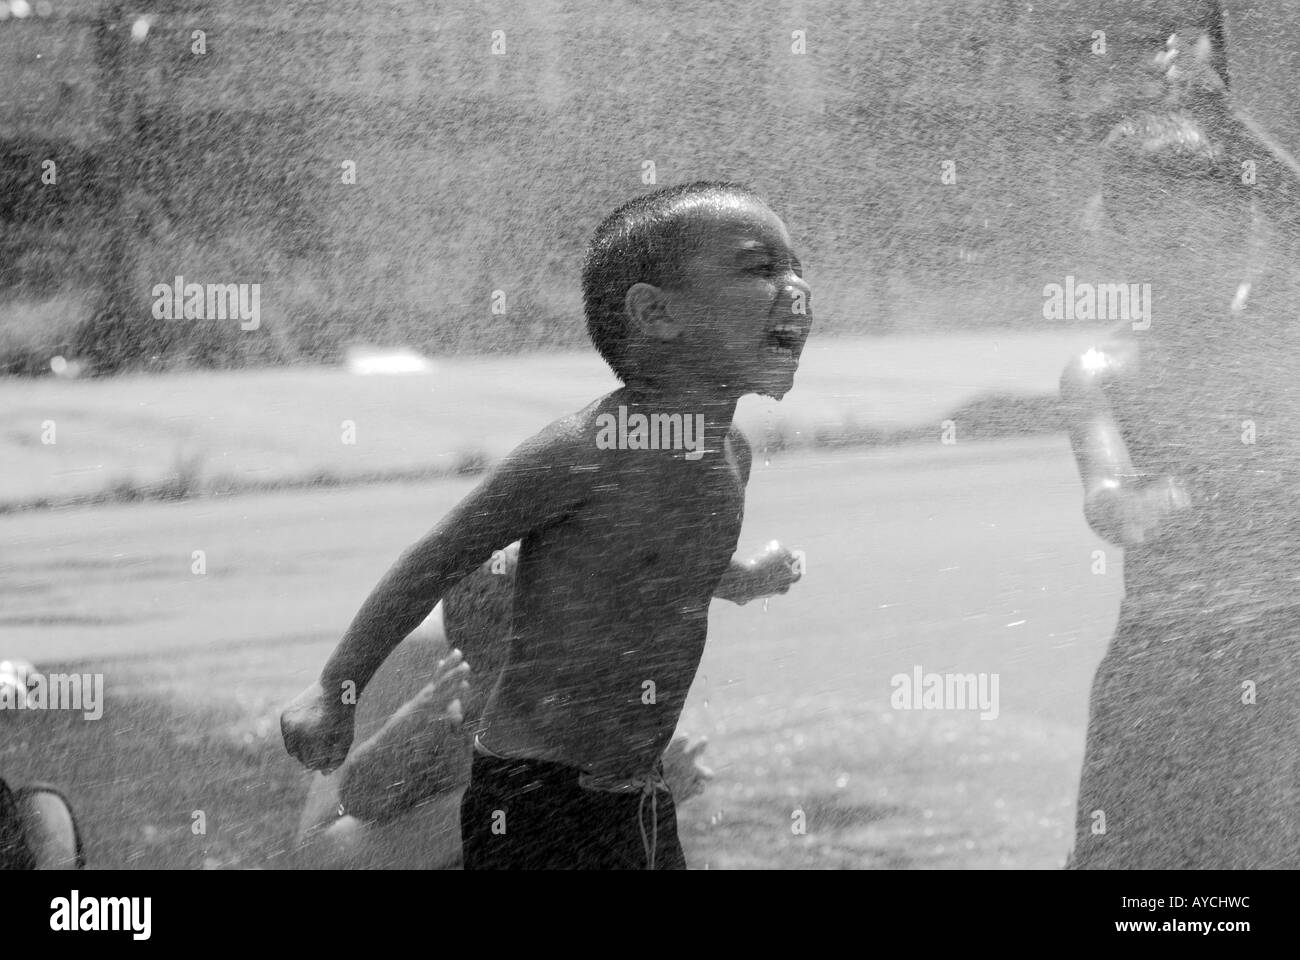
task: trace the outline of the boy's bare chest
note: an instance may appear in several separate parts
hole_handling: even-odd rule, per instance
[[[744,489],[734,464],[720,458],[715,463],[685,463],[680,460],[647,464],[626,463],[597,477],[586,515],[626,549],[653,563],[669,552],[675,555],[731,556],[744,518]]]

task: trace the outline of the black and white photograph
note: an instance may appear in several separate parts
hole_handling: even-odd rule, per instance
[[[0,0],[0,869],[85,871],[34,922],[53,931],[149,931],[147,904],[91,896],[96,871],[925,871],[1027,874],[1046,886],[1089,871],[1175,871],[1098,902],[1100,928],[1201,934],[1228,949],[1252,928],[1242,874],[1300,868],[1300,4],[1282,0],[225,0]],[[1198,887],[1185,871],[1242,871]]]

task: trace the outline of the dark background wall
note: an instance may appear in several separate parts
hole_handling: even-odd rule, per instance
[[[1128,76],[1170,24],[1205,15],[1202,3],[1033,3],[1016,0],[942,0],[778,3],[597,0],[514,3],[146,3],[143,4],[57,3],[52,16],[0,21],[0,351],[10,370],[42,365],[55,349],[88,354],[103,368],[144,363],[222,364],[333,358],[350,339],[409,344],[433,351],[519,349],[584,342],[577,276],[584,239],[605,211],[646,188],[642,163],[653,160],[658,185],[701,177],[747,179],[766,191],[796,236],[815,287],[821,333],[857,333],[982,325],[1041,324],[1042,285],[1090,268],[1082,222],[1098,176],[1093,144]],[[241,334],[236,324],[161,324],[150,317],[151,287],[180,274],[193,281],[262,283],[262,330]],[[154,19],[142,43],[127,37],[134,15]],[[1091,49],[1093,30],[1107,30],[1109,52],[1100,58]],[[58,184],[41,184],[41,162],[58,162]],[[806,30],[807,54],[791,54],[794,30]],[[343,161],[356,162],[356,184],[342,183]],[[957,183],[941,182],[944,161],[956,162]],[[505,55],[491,54],[494,30],[505,33]],[[495,290],[505,292],[505,316],[490,311]],[[206,54],[193,53],[193,30],[205,31]]]

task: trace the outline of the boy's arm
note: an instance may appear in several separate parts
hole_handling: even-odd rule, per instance
[[[570,469],[577,461],[573,444],[582,442],[573,417],[553,425],[517,449],[422,539],[405,551],[370,593],[324,668],[319,679],[286,708],[280,719],[287,750],[310,768],[330,771],[342,764],[352,740],[353,706],[375,671],[397,644],[427,616],[445,592],[477,567],[498,548],[563,518],[579,505],[592,473]]]
[[[339,690],[344,681],[354,681],[359,693],[391,650],[426,617],[448,589],[481,565],[495,550],[568,515],[581,501],[577,480],[582,474],[571,471],[563,440],[546,436],[548,431],[516,450],[424,537],[406,551],[369,594],[322,673],[322,681],[330,690]]]
[[[1064,371],[1061,382],[1061,395],[1069,437],[1084,487],[1084,511],[1087,522],[1098,535],[1117,545],[1128,546],[1148,540],[1167,517],[1190,506],[1190,497],[1176,478],[1144,474],[1135,469],[1105,390],[1115,378],[1134,375],[1135,347],[1128,343],[1111,341],[1076,358]]]
[[[770,542],[764,552],[756,557],[746,560],[734,558],[714,589],[712,596],[742,605],[751,600],[788,592],[790,586],[803,575],[805,563],[802,551],[791,552],[774,540]],[[727,438],[742,487],[747,486],[752,464],[752,451],[747,439],[741,430],[733,425]]]

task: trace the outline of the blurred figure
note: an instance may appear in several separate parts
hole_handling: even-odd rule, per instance
[[[1108,283],[1151,282],[1155,304],[1148,329],[1126,325],[1071,364],[1061,380],[1071,439],[1085,489],[1084,515],[1097,534],[1124,549],[1125,597],[1114,637],[1094,680],[1071,866],[1082,868],[1256,868],[1300,866],[1300,743],[1300,652],[1294,641],[1300,614],[1296,553],[1300,535],[1295,499],[1300,472],[1300,339],[1295,307],[1294,161],[1234,106],[1224,72],[1223,37],[1196,24],[1176,29],[1149,56],[1164,78],[1160,91],[1114,127],[1105,141],[1106,173],[1100,230],[1109,265]]]
[[[4,780],[0,778],[0,870],[81,869],[85,866],[82,844],[74,814],[66,798],[58,789],[46,784],[30,784],[12,792]]]

